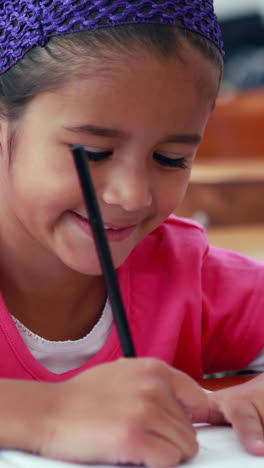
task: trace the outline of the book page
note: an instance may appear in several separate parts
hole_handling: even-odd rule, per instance
[[[259,468],[264,466],[264,457],[256,457],[248,453],[239,441],[231,427],[224,426],[220,427],[204,425],[198,425],[197,429],[200,448],[199,454],[192,460],[188,463],[184,463],[183,467],[198,468]],[[21,452],[13,451],[0,451],[0,468],[84,468],[93,465],[84,465],[62,462],[51,460]],[[111,468],[111,465],[101,465],[101,468]],[[127,464],[125,468],[130,468]],[[97,464],[94,468],[98,468]]]

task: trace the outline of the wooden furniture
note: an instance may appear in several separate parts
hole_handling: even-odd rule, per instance
[[[248,91],[232,92],[222,92],[218,98],[216,107],[209,120],[205,133],[204,140],[199,149],[186,196],[181,207],[177,210],[176,214],[196,219],[209,226],[214,226],[264,223],[264,90],[264,86]]]
[[[240,159],[250,160],[251,157],[262,160],[264,156],[264,140],[263,136],[264,126],[264,87],[237,93],[222,93],[217,101],[217,105],[209,121],[205,134],[204,140],[200,147],[197,157],[198,162],[206,160],[211,161],[216,159],[221,160],[230,160],[230,156],[234,159]]]
[[[176,212],[177,215],[191,218],[203,221],[210,227],[227,225],[264,224],[264,156],[263,160],[259,160],[228,162],[220,162],[214,161],[210,163],[206,162],[200,163],[197,162],[194,166],[189,186],[185,198],[183,202]],[[264,130],[264,119],[263,121],[263,132]]]
[[[205,389],[213,391],[222,389],[241,384],[246,382],[256,377],[256,374],[250,374],[246,375],[239,375],[220,378],[204,379],[197,382]]]
[[[227,226],[215,227],[209,228],[207,232],[210,243],[219,247],[226,248],[237,251],[245,255],[247,255],[258,260],[264,261],[264,223],[257,225],[249,225]]]

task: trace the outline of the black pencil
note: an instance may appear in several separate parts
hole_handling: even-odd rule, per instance
[[[104,276],[114,319],[116,323],[123,352],[125,357],[135,357],[136,354],[129,327],[124,306],[121,295],[116,272],[114,268],[113,261],[103,223],[101,214],[94,187],[89,168],[87,153],[83,146],[72,146],[72,151],[82,190],[88,214],[89,220],[91,224],[98,255]]]

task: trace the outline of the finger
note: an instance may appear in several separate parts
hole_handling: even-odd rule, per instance
[[[209,410],[207,394],[192,378],[185,374],[181,372],[171,368],[171,371],[175,374],[172,376],[173,380],[173,384],[174,396],[190,415],[192,418],[193,422],[199,422],[204,419],[208,418],[208,412]]]
[[[143,376],[141,390],[149,398],[159,395],[163,396],[167,393],[174,403],[170,409],[171,410],[177,401],[190,417],[197,412],[197,418],[200,413],[208,415],[208,403],[206,393],[193,379],[186,374],[156,359],[140,359],[134,360],[134,365],[142,365]],[[165,405],[161,402],[161,406]]]
[[[153,408],[149,408],[151,416],[144,426],[145,431],[154,434],[164,440],[179,448],[183,459],[187,459],[195,455],[198,449],[198,443],[196,437],[196,432],[190,421],[186,416],[182,408],[178,407],[177,414],[172,415],[167,410],[153,405]]]
[[[205,422],[208,418],[209,406],[206,392],[190,377],[186,374],[167,365],[164,369],[164,381],[166,381],[169,389],[170,389],[173,400],[179,403],[189,417],[194,422]]]
[[[229,418],[234,430],[238,436],[241,441],[250,453],[255,455],[264,456],[264,439],[263,420],[260,413],[257,409],[252,403],[244,400],[240,407],[235,410],[233,410]]]
[[[159,376],[172,390],[174,398],[182,404],[182,406],[191,411],[193,411],[198,408],[204,408],[205,411],[208,405],[206,393],[192,378],[183,372],[172,367],[156,359],[147,358],[140,361],[145,363],[145,375],[149,370],[154,375]]]
[[[129,442],[125,450],[118,450],[118,458],[114,461],[124,464],[132,463],[137,465],[142,464],[154,468],[165,468],[175,466],[182,462],[192,458],[197,452],[197,446],[194,450],[191,446],[187,452],[183,451],[181,445],[173,443],[155,432],[150,431],[148,432],[145,431],[141,433],[140,432],[135,436],[129,438]]]
[[[166,439],[162,439],[160,436],[153,433],[150,440],[146,445],[147,451],[146,449],[144,460],[144,464],[150,467],[157,468],[171,467],[176,466],[180,463],[187,461],[194,457],[197,453],[198,449],[198,444],[194,450],[192,446],[190,446],[189,450],[183,450],[179,440],[179,444],[173,444]]]
[[[153,415],[157,410],[166,414],[169,420],[174,421],[181,421],[183,426],[188,426],[192,434],[195,435],[195,430],[191,423],[191,418],[188,410],[185,409],[181,403],[177,401],[172,385],[167,376],[167,379],[163,378],[154,379],[149,381],[145,381],[143,386],[141,386],[141,390],[140,395],[143,399],[147,405],[153,405],[152,409]]]
[[[200,411],[199,418],[196,419],[195,422],[202,422],[214,425],[230,424],[230,421],[226,417],[221,407],[224,407],[223,402],[225,402],[224,397],[222,400],[222,395],[224,391],[218,391],[216,392],[206,393],[208,405],[207,411]]]

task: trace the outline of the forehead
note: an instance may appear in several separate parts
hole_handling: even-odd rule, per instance
[[[44,93],[35,100],[34,106],[38,108],[40,114],[45,115],[51,114],[57,118],[52,121],[48,121],[48,125],[68,126],[69,124],[82,125],[88,123],[97,123],[103,126],[111,126],[128,132],[132,129],[139,134],[146,135],[148,129],[159,128],[161,132],[167,131],[177,125],[179,130],[200,126],[192,130],[202,130],[210,113],[218,86],[219,74],[215,66],[198,52],[190,48],[189,53],[182,58],[178,56],[160,57],[148,52],[131,53],[124,56],[117,56],[103,64],[96,60],[83,63],[81,73],[70,80],[66,86],[51,93]]]

